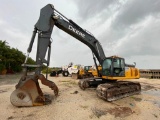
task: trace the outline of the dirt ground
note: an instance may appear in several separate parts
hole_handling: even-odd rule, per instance
[[[79,88],[77,84],[79,80],[75,80],[70,77],[49,77],[49,81],[50,80],[56,83],[59,88],[60,92],[58,98],[55,97],[52,90],[46,86],[42,85],[41,86],[43,92],[52,96],[53,99],[51,104],[43,106],[31,107],[17,107],[13,106],[10,102],[10,94],[15,90],[15,86],[21,76],[20,74],[15,74],[17,75],[12,75],[0,76],[0,120],[12,119],[17,120],[74,120],[107,120],[105,119],[112,120],[156,120],[160,119],[160,79],[147,79],[131,80],[134,81],[139,81],[142,86],[142,90],[141,94],[132,96],[125,98],[112,102],[107,102],[97,97],[95,88],[91,88],[84,91]]]

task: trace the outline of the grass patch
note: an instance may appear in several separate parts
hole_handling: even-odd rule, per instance
[[[75,81],[68,81],[64,80],[62,81],[58,81],[61,82],[63,83],[63,85],[70,87],[74,85],[77,85],[77,82]]]
[[[62,80],[60,81],[58,82],[69,82],[71,81]]]
[[[77,82],[73,81],[68,82],[73,85],[77,85]]]
[[[90,109],[92,110],[92,111],[94,115],[98,118],[99,118],[103,115],[106,115],[108,113],[106,111],[98,109],[95,107]]]
[[[86,109],[89,107],[86,105],[80,105],[81,108]]]

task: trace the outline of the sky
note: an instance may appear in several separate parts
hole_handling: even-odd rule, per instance
[[[55,8],[65,16],[70,19],[71,19],[80,26],[85,29],[92,33],[98,40],[101,44],[104,50],[106,56],[118,55],[119,56],[125,58],[126,63],[131,64],[136,61],[136,67],[140,69],[160,69],[160,0],[22,0],[0,0],[0,40],[6,40],[9,46],[16,48],[26,54],[30,41],[34,27],[39,17],[41,7],[42,8],[48,4],[53,4]],[[75,64],[90,65],[94,64],[91,50],[87,46],[71,36],[56,27],[54,27],[52,35],[53,42],[52,43],[52,47],[50,63],[50,67],[58,67],[69,64],[71,61]],[[37,39],[36,37],[30,56],[35,60],[36,56],[37,43]]]

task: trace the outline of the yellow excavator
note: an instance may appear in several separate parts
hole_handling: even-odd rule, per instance
[[[94,77],[98,77],[98,73],[96,68],[93,68],[93,66],[83,66],[85,67],[81,67],[77,72],[78,73],[73,73],[72,76],[72,78],[77,79],[81,79]],[[98,66],[98,70],[101,71],[102,69],[102,67],[100,66]]]
[[[24,73],[17,85],[15,90],[11,93],[10,99],[11,103],[15,106],[31,106],[44,105],[50,103],[50,99],[44,95],[40,87],[38,80],[43,84],[51,88],[54,92],[57,97],[58,93],[58,88],[55,83],[47,79],[47,73],[45,77],[41,72],[43,64],[47,64],[49,67],[51,49],[51,45],[52,41],[51,36],[54,25],[55,26],[67,33],[86,45],[90,48],[93,55],[93,59],[97,70],[97,77],[88,78],[79,80],[79,87],[83,90],[90,87],[95,86],[97,87],[97,94],[99,97],[109,101],[117,100],[121,98],[129,96],[135,94],[140,93],[141,89],[141,85],[138,82],[124,81],[126,79],[134,79],[133,75],[138,73],[133,71],[133,74],[126,74],[126,66],[131,70],[135,70],[130,68],[130,66],[126,64],[124,58],[118,57],[116,56],[106,57],[102,47],[99,41],[89,32],[82,28],[74,22],[63,15],[55,9],[53,5],[49,4],[41,9],[40,16],[37,22],[34,27],[34,29],[29,46],[27,50],[27,55],[25,61],[23,65],[24,69]],[[36,65],[28,65],[27,60],[30,52],[31,52],[33,44],[35,39],[36,33],[38,34],[37,52],[36,59]],[[27,75],[27,67],[36,67],[35,73],[32,75]],[[102,70],[98,70],[97,60],[102,68]]]

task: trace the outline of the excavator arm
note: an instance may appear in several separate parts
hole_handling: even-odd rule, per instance
[[[28,50],[28,53],[30,53],[32,48],[33,43],[37,32],[38,32],[38,43],[37,52],[36,63],[39,65],[43,65],[41,64],[46,63],[48,66],[49,64],[50,53],[51,41],[51,34],[54,26],[56,26],[60,29],[69,34],[81,42],[85,44],[89,47],[96,57],[100,64],[102,64],[103,60],[105,59],[105,55],[102,47],[98,40],[90,33],[79,26],[76,23],[69,19],[64,16],[53,7],[53,5],[49,4],[42,8],[41,10],[39,19],[36,24],[34,30],[31,40]],[[48,58],[49,59],[45,60],[46,53],[49,48]],[[40,69],[36,72],[39,73],[40,73],[41,69]]]

